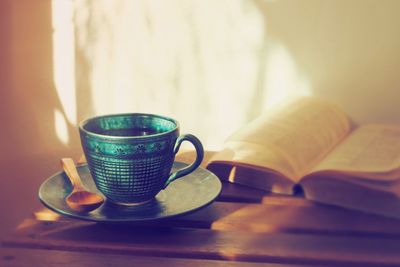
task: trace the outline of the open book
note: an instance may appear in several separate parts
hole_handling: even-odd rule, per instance
[[[316,201],[383,215],[400,218],[400,125],[373,125],[355,126],[346,114],[330,103],[311,97],[306,97],[293,100],[268,111],[230,137],[224,144],[224,148],[212,157],[207,167],[221,178],[236,183],[284,194],[293,194],[299,191],[308,199]]]

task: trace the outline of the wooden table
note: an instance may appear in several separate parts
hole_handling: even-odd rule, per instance
[[[105,266],[205,266],[334,266],[342,265],[363,266],[400,266],[400,220],[391,219],[314,203],[301,198],[279,196],[242,186],[224,183],[222,193],[216,202],[201,210],[185,216],[157,223],[129,224],[103,224],[76,220],[60,216],[44,208],[22,222],[13,233],[4,240],[0,249],[0,266],[20,267],[27,266],[94,266],[98,267]]]

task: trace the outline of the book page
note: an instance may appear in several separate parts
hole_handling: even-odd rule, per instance
[[[330,171],[346,173],[350,176],[382,181],[392,181],[400,178],[400,125],[367,125],[358,128],[354,131],[342,142],[318,165],[314,168],[313,173]]]
[[[278,171],[286,176],[295,182],[323,157],[349,133],[350,129],[350,122],[346,115],[334,106],[321,100],[309,97],[304,97],[287,102],[272,110],[268,110],[265,114],[261,116],[251,123],[240,130],[226,141],[225,148],[221,153],[217,153],[210,161],[223,161],[227,162],[232,161],[266,168]]]
[[[316,176],[310,176],[300,182],[301,184],[306,198],[314,201],[369,213],[382,215],[390,217],[400,218],[400,209],[399,192],[391,185],[387,185],[380,183],[380,185],[373,185],[365,183],[358,183],[361,181],[355,181],[347,179],[344,177],[321,176],[322,180],[318,178],[312,179]]]

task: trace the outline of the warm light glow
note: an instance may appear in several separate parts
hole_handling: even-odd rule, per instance
[[[265,88],[266,92],[265,97],[265,108],[276,104],[288,97],[297,96],[306,96],[311,95],[311,89],[307,80],[301,76],[296,67],[295,63],[287,49],[279,43],[275,43],[271,41],[270,47],[270,51],[266,59],[267,65],[265,72]]]
[[[73,1],[67,0],[53,0],[52,5],[53,46],[54,83],[65,115],[69,123],[76,125],[77,115],[75,79],[75,43],[74,36],[73,13]]]
[[[56,134],[58,138],[63,144],[67,145],[69,141],[69,136],[67,124],[66,120],[64,116],[59,110],[55,110],[54,116],[55,120],[55,128]]]
[[[230,172],[228,180],[229,182],[233,183],[235,182],[236,172],[237,167],[235,166],[233,166]]]
[[[290,95],[305,95],[310,93],[310,85],[299,71],[288,50],[268,33],[268,25],[261,10],[252,1],[211,0],[182,2],[178,0],[162,1],[115,1],[105,0],[91,1],[53,0],[54,54],[54,80],[67,122],[76,125],[77,105],[84,116],[124,112],[139,112],[158,113],[173,117],[180,121],[182,132],[189,132],[198,136],[208,150],[218,150],[230,134],[262,112],[272,104]],[[80,95],[92,98],[76,100],[76,95],[75,82],[75,57],[82,61],[79,67],[85,74],[85,93]]]
[[[34,213],[34,216],[36,220],[43,221],[58,221],[61,217],[61,215],[54,212],[46,208],[44,208]]]
[[[268,207],[264,205],[254,204],[248,204],[239,209],[234,211],[227,215],[214,221],[211,225],[211,230],[228,231],[242,231],[256,233],[270,233],[279,231],[280,227],[276,225],[260,220],[260,216],[264,216],[268,210]],[[246,218],[246,220],[243,219]]]
[[[91,108],[97,114],[121,112],[144,112],[165,114],[178,119],[182,127],[182,132],[191,132],[200,138],[207,149],[218,149],[226,137],[234,130],[248,119],[246,109],[250,106],[258,72],[259,50],[263,44],[264,28],[262,17],[253,3],[227,0],[217,1],[189,1],[184,4],[179,0],[163,1],[112,1],[100,0],[89,6],[86,2],[77,1],[75,19],[79,32],[77,42],[79,52],[89,59],[91,92],[94,97]]]

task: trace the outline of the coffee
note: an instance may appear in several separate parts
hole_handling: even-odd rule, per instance
[[[144,136],[156,134],[161,132],[151,128],[127,128],[125,129],[110,129],[98,131],[98,133],[102,135],[113,136],[123,136],[127,137],[132,136]]]

